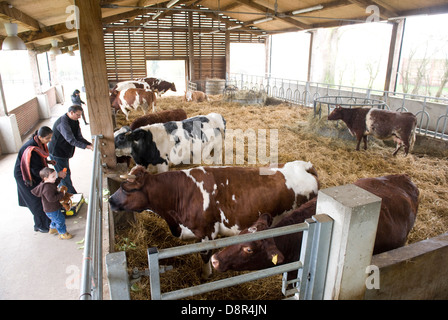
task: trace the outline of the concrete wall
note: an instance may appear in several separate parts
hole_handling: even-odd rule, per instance
[[[448,260],[448,232],[440,236],[419,242],[387,252],[373,256],[371,263],[379,268],[380,281],[379,285],[379,289],[369,289],[365,291],[365,300],[418,299],[448,299],[448,274],[447,270]]]

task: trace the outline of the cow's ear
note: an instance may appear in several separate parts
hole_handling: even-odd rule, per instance
[[[254,228],[258,231],[265,230],[269,228],[272,223],[272,218],[270,214],[266,213],[263,213],[258,219],[254,225]]]

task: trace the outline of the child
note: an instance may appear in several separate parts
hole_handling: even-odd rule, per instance
[[[38,197],[41,197],[43,208],[46,214],[51,221],[49,233],[54,234],[59,233],[59,239],[71,239],[73,236],[66,231],[65,218],[61,211],[62,206],[60,202],[64,196],[64,192],[58,191],[57,187],[61,179],[53,168],[45,167],[39,172],[42,182],[38,186],[32,189],[31,193]]]

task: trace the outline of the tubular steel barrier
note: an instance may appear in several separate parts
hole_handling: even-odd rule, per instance
[[[280,99],[288,103],[310,107],[315,107],[316,99],[327,97],[331,97],[338,96],[359,101],[366,98],[366,101],[383,101],[386,106],[385,108],[395,111],[400,111],[411,112],[417,116],[417,133],[423,135],[440,139],[448,140],[448,98],[424,96],[410,93],[403,93],[340,85],[294,80],[288,80],[271,77],[257,76],[228,73],[226,76],[226,85],[232,84],[240,89],[244,89],[244,84],[250,79],[254,87],[258,87],[260,91],[264,91],[268,96]],[[293,96],[289,92],[294,92]]]
[[[220,289],[255,280],[283,273],[282,293],[286,296],[298,297],[300,299],[323,299],[324,283],[326,274],[333,220],[326,215],[320,214],[308,219],[303,223],[247,234],[182,246],[158,250],[156,247],[148,248],[148,256],[151,300],[168,300],[179,299]],[[286,264],[204,284],[165,293],[161,293],[160,282],[160,271],[159,260],[204,251],[211,250],[249,241],[253,241],[290,234],[299,232],[303,232],[300,260]],[[299,270],[299,278],[286,282],[286,273],[294,270]],[[292,284],[296,287],[287,291],[288,284]]]
[[[94,149],[92,174],[88,206],[86,225],[81,282],[80,300],[102,300],[103,281],[102,262],[102,175],[101,154],[99,150],[99,140],[103,138],[102,134],[94,136]]]

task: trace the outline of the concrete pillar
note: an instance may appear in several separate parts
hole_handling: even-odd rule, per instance
[[[13,153],[17,153],[20,149],[22,145],[22,141],[15,114],[10,114],[12,115],[4,116],[0,117],[0,142],[2,153],[6,154]]]
[[[49,119],[51,116],[51,111],[49,102],[48,97],[46,94],[40,94],[36,96],[38,102],[39,118],[42,119]]]
[[[369,192],[351,184],[325,189],[319,191],[316,214],[327,214],[334,220],[327,274],[325,285],[324,299],[340,300],[351,299],[363,299],[366,287],[365,282],[367,277],[366,268],[371,262],[381,203],[381,199]]]

